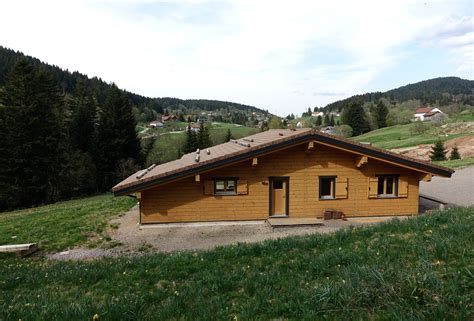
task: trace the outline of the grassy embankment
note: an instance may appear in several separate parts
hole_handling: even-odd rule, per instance
[[[0,320],[30,320],[37,319],[60,320],[89,320],[97,313],[101,320],[223,319],[288,318],[294,319],[371,320],[377,319],[432,320],[452,319],[467,320],[473,317],[474,273],[474,252],[472,246],[474,239],[474,208],[457,208],[403,221],[394,221],[373,227],[348,229],[334,234],[287,238],[256,244],[242,244],[220,248],[211,251],[156,254],[135,258],[113,258],[84,262],[58,262],[39,258],[19,259],[6,256],[0,266]],[[82,232],[95,230],[94,220],[104,221],[103,210],[112,206],[118,213],[131,205],[127,199],[103,197],[104,203],[91,199],[61,203],[41,208],[2,214],[2,243],[12,230],[3,228],[5,222],[21,231],[31,230],[32,235],[52,240],[42,245],[48,250],[58,250],[75,242],[83,242]],[[83,202],[89,203],[89,213],[79,205]],[[66,228],[55,227],[62,223]]]
[[[108,220],[112,217],[128,211],[135,203],[134,199],[125,197],[117,198],[111,195],[101,195],[92,197],[62,202],[35,208],[0,213],[0,244],[15,244],[36,242],[43,251],[59,251],[76,245],[83,244],[90,246],[107,245],[110,238],[105,232]]]
[[[470,132],[459,133],[457,134],[440,135],[439,131],[439,127],[433,127],[429,129],[424,133],[420,134],[416,134],[411,131],[413,124],[408,124],[404,125],[398,125],[375,130],[359,136],[351,138],[360,142],[369,142],[377,147],[389,149],[408,147],[424,144],[432,144],[439,139],[443,141],[449,140],[458,137],[474,135],[474,133]],[[451,161],[436,162],[434,163],[453,168],[468,166],[474,164],[474,158],[467,158],[459,160]]]

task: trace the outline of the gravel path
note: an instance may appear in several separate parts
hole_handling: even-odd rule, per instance
[[[451,178],[445,178],[435,177],[429,182],[420,182],[420,194],[422,194],[442,200],[456,206],[469,206],[474,205],[474,166],[470,166],[461,169],[457,169]]]
[[[346,227],[353,226],[368,225],[390,220],[394,217],[351,218],[346,221],[336,220],[324,221],[324,226],[292,227],[280,227],[274,229],[262,221],[256,222],[220,224],[184,225],[174,224],[140,228],[138,224],[138,208],[135,207],[126,214],[109,222],[111,224],[119,224],[119,229],[109,231],[113,241],[120,242],[122,245],[109,249],[102,249],[76,248],[66,251],[49,255],[49,259],[64,260],[85,260],[103,257],[138,256],[155,252],[168,252],[188,250],[208,250],[220,246],[241,243],[251,243],[291,236],[304,235],[318,233],[330,233]],[[403,219],[407,217],[399,217]]]

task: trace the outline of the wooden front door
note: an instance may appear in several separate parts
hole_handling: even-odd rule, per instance
[[[270,216],[288,216],[288,211],[289,181],[289,177],[272,177],[269,179],[270,185]]]

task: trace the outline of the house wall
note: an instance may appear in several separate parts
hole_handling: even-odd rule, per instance
[[[307,143],[284,150],[275,152],[258,158],[258,165],[253,167],[250,160],[212,171],[200,175],[201,182],[195,182],[194,176],[143,191],[141,195],[141,223],[235,220],[254,220],[269,218],[269,189],[268,180],[269,176],[289,176],[289,217],[321,217],[324,209],[340,209],[348,216],[409,215],[418,213],[418,200],[419,172],[371,159],[360,168],[355,167],[355,154],[316,144],[312,152],[306,153]],[[368,199],[369,178],[380,174],[397,174],[408,177],[408,197],[389,199]],[[214,177],[237,177],[241,180],[246,180],[248,184],[248,195],[217,196],[204,194],[204,181],[210,180]],[[348,199],[326,200],[319,200],[319,176],[334,176],[341,178],[348,178]]]

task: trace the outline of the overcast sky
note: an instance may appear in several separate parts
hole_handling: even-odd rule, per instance
[[[426,79],[442,76],[457,76],[473,80],[474,60],[474,34],[473,1],[335,1],[183,1],[170,2],[156,1],[42,1],[1,0],[0,5],[0,45],[14,49],[69,70],[77,70],[90,76],[97,76],[108,82],[114,82],[120,87],[139,94],[155,97],[202,98],[233,101],[257,106],[283,116],[292,112],[299,114],[309,107],[319,106],[358,93],[378,90],[382,91]]]

